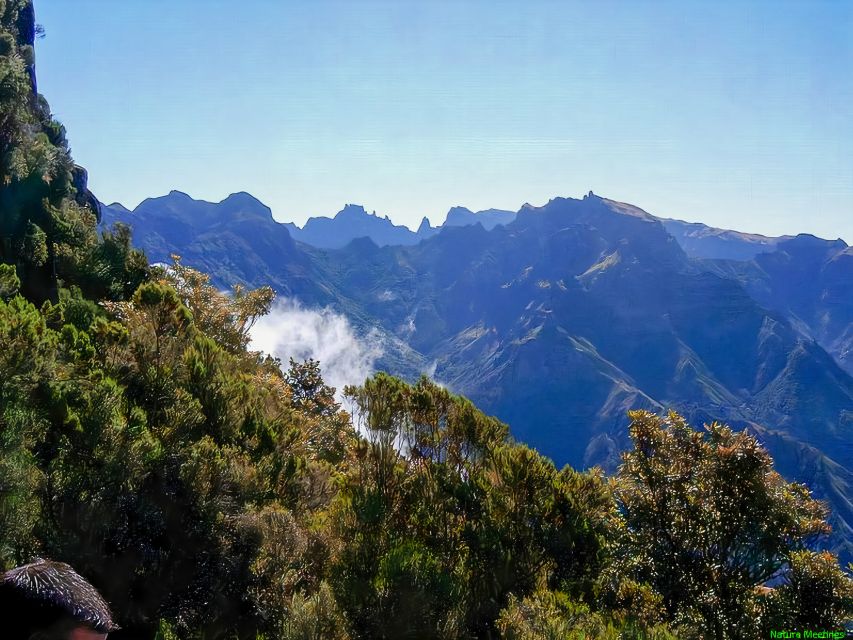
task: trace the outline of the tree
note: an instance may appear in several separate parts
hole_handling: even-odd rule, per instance
[[[504,640],[585,640],[589,639],[604,640],[676,640],[666,628],[659,626],[648,628],[617,616],[593,612],[588,606],[573,601],[561,592],[539,591],[521,600],[513,596],[502,611],[498,621],[498,627]]]
[[[342,546],[332,565],[332,585],[342,607],[353,622],[354,637],[398,638],[457,637],[496,637],[498,615],[513,595],[523,598],[545,585],[555,585],[593,603],[596,598],[596,584],[607,554],[605,548],[615,512],[611,488],[599,473],[581,474],[569,468],[559,471],[542,455],[509,439],[506,426],[476,409],[471,403],[423,377],[413,386],[381,373],[346,392],[353,401],[363,434],[339,499],[333,504],[333,529]]]
[[[223,348],[233,354],[244,354],[250,341],[249,333],[257,318],[268,313],[275,295],[269,285],[248,291],[240,285],[236,285],[232,288],[231,295],[224,295],[215,287],[210,284],[210,276],[183,264],[179,255],[172,255],[172,265],[166,269],[159,269],[154,276],[168,284],[175,290],[182,303],[193,315],[196,326]]]
[[[764,630],[787,628],[792,629],[821,629],[842,631],[853,614],[853,580],[839,567],[837,558],[830,553],[801,550],[790,554],[783,582],[774,589],[767,590],[761,605]]]
[[[704,432],[695,431],[675,412],[663,418],[647,412],[630,412],[633,449],[624,454],[617,495],[624,520],[622,544],[623,570],[652,586],[661,596],[670,622],[699,629],[703,637],[720,639],[754,637],[757,614],[756,588],[783,571],[797,552],[828,530],[825,506],[812,499],[806,486],[787,482],[773,470],[771,458],[754,437],[716,423],[706,426]]]
[[[341,410],[341,405],[335,400],[335,389],[325,384],[318,361],[310,359],[300,363],[291,358],[284,379],[290,390],[290,401],[293,408],[298,414],[309,417],[305,425],[306,442],[314,459],[336,466],[345,458],[348,447],[354,443],[354,432],[349,414]]]
[[[20,288],[20,280],[17,276],[15,266],[7,264],[0,264],[0,300],[8,300],[17,294]]]
[[[102,304],[109,317],[84,318],[67,325],[68,306],[80,302],[69,298],[43,308],[59,329],[42,328],[57,362],[55,375],[45,375],[24,360],[38,354],[33,347],[10,353],[22,362],[10,361],[8,368],[36,375],[48,391],[44,409],[50,424],[34,447],[45,475],[43,512],[38,529],[48,555],[69,560],[93,577],[122,615],[122,623],[142,637],[152,637],[159,619],[165,619],[178,637],[185,638],[197,631],[216,638],[227,632],[253,638],[258,631],[277,629],[295,592],[315,589],[322,572],[323,547],[308,529],[313,513],[308,504],[315,494],[313,470],[304,462],[309,452],[301,430],[312,418],[298,416],[290,405],[290,393],[276,364],[238,347],[234,353],[206,333],[238,335],[240,317],[224,315],[220,324],[197,325],[195,317],[211,318],[228,300],[198,301],[191,313],[174,287],[163,281],[143,283],[129,301]],[[284,545],[283,534],[303,544]],[[281,568],[294,576],[283,581]],[[34,318],[45,324],[33,307]]]
[[[58,298],[58,279],[62,277],[65,265],[81,262],[95,243],[69,244],[64,231],[86,217],[85,234],[96,239],[94,222],[98,215],[97,202],[86,189],[85,173],[72,162],[63,126],[52,117],[46,100],[35,92],[35,80],[33,47],[36,31],[32,3],[28,1],[12,0],[0,4],[0,211],[0,262],[16,264],[22,292],[29,298],[38,302]],[[62,255],[73,258],[70,262],[59,259]]]
[[[38,449],[44,438],[49,424],[44,409],[44,381],[55,373],[57,337],[48,329],[42,316],[34,306],[18,295],[7,301],[0,299],[0,415],[0,569],[26,561],[39,549],[37,530],[42,514],[39,498],[44,482],[44,474],[39,462]]]

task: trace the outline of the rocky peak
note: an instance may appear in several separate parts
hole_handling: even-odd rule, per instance
[[[342,210],[336,214],[335,218],[351,218],[368,217],[369,215],[362,205],[352,204],[346,204]]]

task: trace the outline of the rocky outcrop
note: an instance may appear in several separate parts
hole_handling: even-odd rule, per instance
[[[81,206],[88,206],[95,214],[97,220],[100,224],[102,215],[100,203],[93,193],[88,189],[88,173],[85,168],[75,164],[72,170],[72,183],[75,190],[75,201]]]

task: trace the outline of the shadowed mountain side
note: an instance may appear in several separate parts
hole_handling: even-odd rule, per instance
[[[189,264],[211,274],[218,285],[269,283],[282,295],[293,295],[297,290],[313,302],[322,303],[333,298],[333,294],[316,285],[311,263],[282,225],[275,222],[269,209],[253,197],[243,193],[233,195],[219,203],[197,201],[182,193],[173,191],[167,196],[145,200],[132,212],[114,205],[103,207],[103,222],[106,226],[118,220],[131,226],[137,246],[144,249],[150,261],[169,263],[171,254],[177,253]]]
[[[697,258],[710,270],[727,278],[737,280],[760,305],[783,313],[799,330],[817,340],[848,373],[853,373],[853,250],[842,240],[826,240],[807,234],[792,236],[770,237],[714,228],[700,223],[689,223],[678,220],[661,219],[662,223],[690,257]]]
[[[845,465],[838,463],[831,451],[827,454],[814,447],[799,441],[782,431],[768,429],[752,423],[747,427],[762,443],[773,457],[775,467],[783,476],[803,482],[813,491],[815,497],[826,502],[832,508],[829,520],[833,530],[827,547],[849,561],[853,556],[853,499],[853,472]]]
[[[715,260],[702,262],[706,268],[724,277],[738,281],[759,304],[782,313],[799,329],[820,343],[848,373],[853,373],[853,249],[841,240],[828,241],[805,234],[779,241],[775,252],[761,254],[746,262]]]
[[[782,396],[822,398],[817,415],[795,416],[811,437],[831,436],[849,399],[849,378],[836,369],[830,388],[811,396],[801,391],[809,386],[796,371],[807,364],[819,371],[831,371],[832,362],[780,316],[769,313],[756,304],[738,284],[696,268],[656,220],[633,212],[627,216],[604,199],[556,200],[541,208],[524,210],[513,224],[487,233],[481,226],[447,230],[416,247],[382,249],[373,261],[354,256],[349,248],[335,258],[347,266],[332,275],[366,312],[436,362],[440,380],[465,380],[459,368],[480,372],[487,363],[470,357],[492,358],[517,343],[537,342],[553,347],[563,334],[589,342],[600,356],[617,367],[649,397],[661,401],[697,404],[724,418],[745,418],[756,412],[779,419],[786,413]],[[489,341],[496,346],[471,352],[471,343]],[[475,381],[459,390],[477,397]],[[772,391],[780,384],[786,392]]]
[[[842,466],[852,463],[848,422],[853,396],[850,377],[840,370],[820,347],[798,332],[786,319],[759,306],[738,283],[707,272],[692,262],[657,221],[639,210],[594,197],[582,201],[558,199],[541,208],[524,208],[515,222],[487,233],[481,226],[447,230],[414,248],[387,247],[368,262],[348,248],[337,259],[348,265],[336,275],[365,311],[437,364],[436,377],[509,423],[515,435],[562,463],[614,466],[625,443],[624,412],[630,406],[677,409],[695,422],[721,419],[742,427],[753,421],[783,428],[797,443],[832,453]],[[814,486],[830,500],[839,500],[831,467],[821,477],[793,476]],[[368,295],[360,295],[369,281],[379,285]]]
[[[342,292],[326,273],[325,253],[307,245],[295,242],[290,236],[286,227],[273,219],[270,210],[248,194],[235,194],[219,203],[197,201],[182,193],[172,192],[167,197],[145,200],[132,213],[120,205],[103,206],[105,225],[123,221],[131,226],[135,244],[145,250],[150,262],[170,263],[172,254],[179,254],[186,264],[210,274],[215,285],[225,290],[236,283],[252,287],[270,285],[278,296],[296,298],[310,307],[331,307],[347,316],[360,338],[371,334],[371,340],[380,346],[382,354],[377,361],[378,367],[399,372],[408,379],[416,378],[427,366],[422,356],[393,334],[384,331]],[[366,243],[368,255],[378,247],[365,237],[354,242],[352,249],[357,256],[360,243]]]
[[[368,238],[378,246],[399,245],[413,245],[438,233],[442,227],[433,227],[425,216],[415,232],[402,225],[395,225],[388,216],[380,217],[374,212],[369,214],[362,205],[348,204],[333,217],[310,217],[302,228],[291,222],[280,223],[294,240],[322,249],[339,249],[360,238]],[[176,237],[194,227],[208,227],[212,219],[221,219],[239,213],[271,218],[272,214],[266,206],[248,193],[236,193],[218,203],[195,200],[186,194],[178,191],[173,191],[165,196],[147,199],[132,212],[119,203],[101,206],[108,210],[107,223],[135,216],[136,222],[143,218],[150,231],[156,229],[157,221],[172,220],[178,227],[170,232]],[[516,218],[516,212],[495,209],[473,212],[463,207],[453,207],[448,212],[443,227],[454,227],[481,224],[487,229],[510,222]],[[147,241],[153,243],[153,238]]]

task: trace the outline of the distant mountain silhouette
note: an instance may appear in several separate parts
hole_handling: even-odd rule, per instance
[[[180,254],[188,264],[202,267],[226,286],[235,283],[250,283],[265,280],[275,284],[282,294],[289,295],[296,287],[301,291],[310,290],[313,275],[307,257],[299,250],[285,227],[273,220],[270,209],[248,193],[236,193],[218,203],[195,200],[180,191],[172,191],[166,196],[146,199],[131,212],[121,205],[102,206],[102,224],[109,225],[116,221],[131,225],[137,245],[144,249],[152,262],[170,262],[172,253]]]
[[[389,218],[370,214],[360,205],[348,204],[332,218],[322,217],[310,217],[302,229],[291,223],[287,225],[292,237],[298,241],[320,248],[332,249],[344,247],[356,238],[368,237],[379,246],[392,245],[406,245],[415,244],[422,239],[420,235],[403,226],[394,225]]]
[[[670,234],[675,238],[690,257],[720,259],[749,260],[761,253],[774,251],[779,242],[787,240],[791,236],[771,237],[715,228],[701,223],[694,223],[662,218],[661,222]]]
[[[464,226],[480,224],[487,230],[493,229],[495,226],[508,224],[514,220],[517,212],[496,209],[492,209],[476,212],[476,213],[464,207],[453,207],[448,212],[443,227],[457,226]]]
[[[388,218],[369,213],[360,205],[348,204],[333,217],[310,217],[302,228],[291,222],[281,224],[294,240],[322,249],[339,249],[358,238],[369,237],[377,246],[400,245],[413,245],[438,233],[441,227],[434,228],[425,216],[416,232],[401,225],[396,225]],[[187,233],[191,229],[197,230],[208,225],[212,217],[227,217],[237,209],[255,215],[272,218],[271,210],[251,195],[244,193],[233,194],[218,204],[195,200],[180,191],[173,191],[165,196],[147,199],[132,212],[119,203],[101,206],[107,209],[107,221],[134,219],[135,224],[141,224],[147,233],[158,233],[158,220],[175,220]],[[516,212],[492,209],[475,213],[464,207],[452,207],[447,214],[443,227],[481,224],[487,229],[510,222],[515,218]]]
[[[380,217],[374,214],[369,214],[362,206],[349,204],[332,218],[322,217],[311,217],[301,229],[291,222],[285,224],[294,239],[318,248],[333,249],[344,247],[356,238],[368,237],[379,246],[397,245],[402,246],[413,245],[436,234],[440,228],[433,228],[425,216],[418,229],[414,232],[404,226],[394,225],[388,217]],[[456,226],[465,226],[480,223],[487,229],[510,222],[515,218],[515,212],[492,209],[475,213],[463,207],[453,207],[448,213],[443,227]]]
[[[853,318],[853,252],[843,243],[801,236],[768,244],[725,234],[721,251],[729,252],[739,241],[771,249],[742,260],[693,257],[684,249],[685,236],[669,232],[667,223],[636,207],[591,195],[581,200],[558,198],[541,207],[525,206],[507,224],[444,225],[416,244],[383,246],[371,236],[352,240],[339,249],[324,250],[296,242],[259,202],[233,197],[216,205],[192,203],[170,193],[168,204],[149,200],[130,214],[105,207],[105,218],[129,220],[136,228],[136,241],[157,261],[175,251],[222,283],[268,284],[309,304],[329,305],[346,314],[357,328],[381,330],[388,348],[379,366],[408,379],[429,368],[438,380],[509,423],[515,436],[562,464],[616,466],[627,443],[625,412],[631,408],[676,409],[695,422],[721,419],[760,435],[785,476],[805,482],[833,505],[834,547],[853,560],[853,378],[841,368]],[[392,224],[354,207],[343,218],[369,219]],[[836,360],[824,349],[836,344]],[[720,238],[710,230],[703,238]]]

